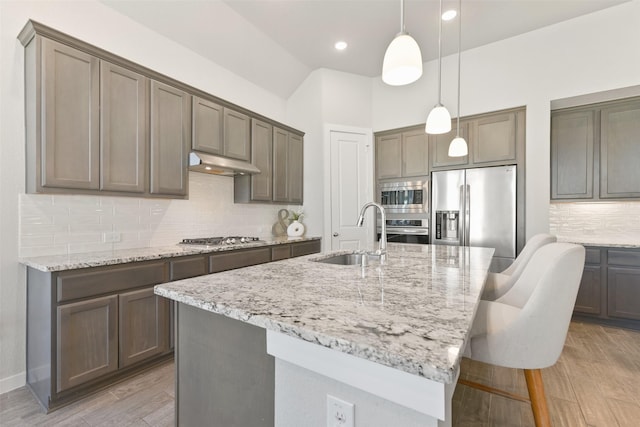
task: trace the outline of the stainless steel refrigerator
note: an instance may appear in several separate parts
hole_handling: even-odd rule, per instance
[[[491,271],[501,271],[510,265],[516,255],[516,166],[491,167],[460,170],[440,171],[432,173],[431,212],[431,244],[437,244],[488,247],[495,248],[494,258],[491,267]]]

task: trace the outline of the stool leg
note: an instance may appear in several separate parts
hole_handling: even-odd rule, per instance
[[[533,369],[531,370],[525,369],[524,372],[530,399],[536,427],[550,427],[551,425],[544,389],[543,384],[542,377],[540,369]]]

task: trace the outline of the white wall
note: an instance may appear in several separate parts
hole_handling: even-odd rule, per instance
[[[640,1],[635,0],[628,3],[465,52],[462,56],[461,115],[463,116],[520,106],[527,106],[526,127],[526,236],[549,231],[549,140],[550,104],[552,100],[640,84]],[[424,75],[418,82],[401,89],[389,87],[374,78],[373,99],[373,127],[376,131],[423,123],[437,96],[437,75],[434,63],[428,63]],[[443,62],[443,102],[455,116],[456,108],[456,55],[445,58]]]
[[[100,220],[95,229],[109,228],[122,230],[123,242],[117,246],[151,245],[173,243],[179,238],[202,231],[226,234],[238,224],[245,224],[250,228],[242,233],[269,231],[279,207],[259,205],[240,208],[231,204],[231,179],[191,174],[192,199],[185,201],[154,201],[126,198],[24,195],[24,115],[23,48],[16,36],[30,18],[130,60],[276,120],[286,122],[286,101],[254,85],[174,42],[151,31],[96,1],[14,1],[0,0],[0,358],[0,393],[24,384],[25,352],[25,270],[18,262],[19,234],[19,206],[33,214],[22,225],[24,255],[104,249],[89,225],[75,222],[80,217],[94,216],[90,221]],[[156,216],[156,225],[145,222],[147,218]]]

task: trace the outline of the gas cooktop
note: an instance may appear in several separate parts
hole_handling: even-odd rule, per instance
[[[225,237],[215,237],[193,238],[183,239],[180,244],[200,245],[213,246],[230,245],[257,242],[261,242],[260,238],[256,237],[238,236],[227,236]]]

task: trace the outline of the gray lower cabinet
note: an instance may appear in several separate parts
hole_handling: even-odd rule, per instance
[[[57,335],[56,340],[57,380],[56,391],[61,392],[117,370],[118,366],[118,295],[112,295],[64,305],[57,307]]]
[[[584,271],[574,310],[574,315],[581,318],[594,320],[606,324],[636,329],[640,329],[640,250],[636,249],[610,248],[587,248]]]
[[[186,196],[188,184],[188,162],[189,148],[191,144],[191,96],[183,91],[156,81],[151,81],[150,148],[150,193],[155,195]]]
[[[125,367],[165,353],[169,350],[169,301],[162,297],[155,295],[152,287],[144,289],[123,293],[118,296],[119,350],[119,367]]]
[[[557,200],[569,200],[580,199],[585,200],[636,199],[640,198],[640,170],[637,166],[640,162],[640,97],[554,111],[551,116],[551,198]]]

